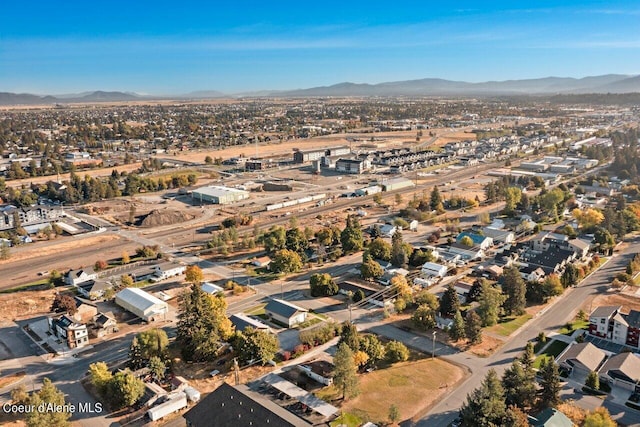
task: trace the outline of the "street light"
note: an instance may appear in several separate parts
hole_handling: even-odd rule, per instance
[[[435,345],[436,331],[434,330],[432,334],[433,339],[432,342],[432,358],[435,358]]]

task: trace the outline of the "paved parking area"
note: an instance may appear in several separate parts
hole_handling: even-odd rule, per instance
[[[605,351],[611,352],[616,354],[624,351],[627,347],[623,345],[610,342],[610,341],[587,334],[585,334],[585,340],[590,342],[597,347]]]

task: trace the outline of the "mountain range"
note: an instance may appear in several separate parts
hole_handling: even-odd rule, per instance
[[[293,90],[277,91],[266,90],[233,94],[227,94],[212,90],[195,91],[186,94],[166,96],[156,95],[141,95],[129,92],[115,92],[99,91],[60,95],[41,95],[0,92],[0,105],[31,105],[102,102],[171,99],[179,100],[223,98],[228,97],[299,97],[322,96],[467,96],[586,94],[598,94],[615,93],[619,94],[640,92],[640,76],[610,74],[580,78],[550,77],[535,79],[496,81],[473,83],[433,78],[372,84],[343,82],[334,85]]]

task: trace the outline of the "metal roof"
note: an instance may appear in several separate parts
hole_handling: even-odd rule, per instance
[[[166,306],[167,304],[154,296],[138,288],[125,288],[116,295],[116,302],[120,300],[129,304],[143,311],[144,311],[156,305]]]
[[[262,378],[262,381],[293,398],[313,409],[313,410],[326,417],[334,415],[338,410],[337,408],[311,394],[290,382],[275,374],[271,373]]]

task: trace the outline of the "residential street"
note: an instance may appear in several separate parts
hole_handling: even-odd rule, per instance
[[[458,411],[464,402],[468,393],[479,386],[489,368],[494,368],[500,376],[510,364],[523,350],[527,342],[535,339],[540,331],[551,332],[560,328],[567,322],[573,319],[578,309],[583,302],[594,294],[607,292],[613,276],[624,269],[634,254],[640,252],[640,238],[635,237],[620,254],[615,254],[609,262],[581,283],[579,287],[569,290],[556,302],[522,327],[518,332],[495,353],[486,359],[478,358],[467,353],[457,353],[450,356],[446,350],[442,358],[466,366],[472,371],[472,375],[462,384],[430,410],[428,414],[414,425],[433,427],[446,426],[457,417]],[[626,415],[622,416],[620,405],[606,401],[604,405],[609,408],[617,422],[628,425],[640,425],[640,412],[624,407]],[[439,351],[444,347],[440,346],[435,351],[440,355]]]

